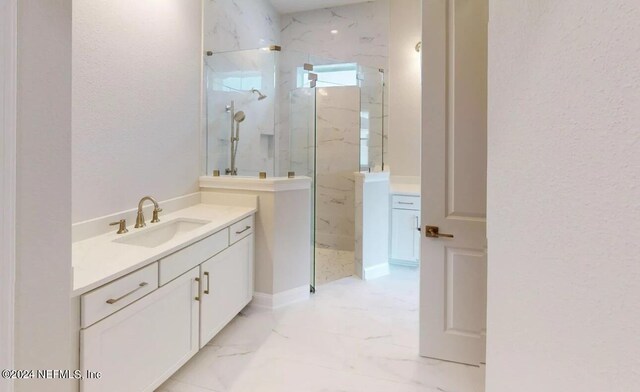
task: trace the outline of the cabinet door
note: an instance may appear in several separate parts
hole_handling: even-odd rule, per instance
[[[98,380],[82,380],[81,385],[82,392],[106,392],[123,391],[140,392],[153,391],[195,354],[199,350],[198,339],[199,304],[196,299],[198,292],[198,267],[120,311],[86,329],[81,331],[81,366],[84,371],[102,372],[102,378]]]
[[[416,261],[418,253],[417,251],[418,247],[419,235],[416,235],[419,224],[419,212],[417,211],[398,209],[392,209],[391,258],[393,259],[407,261]]]
[[[251,301],[253,294],[253,246],[254,236],[250,235],[234,244],[219,254],[210,259],[201,265],[201,296],[200,347],[203,347]]]

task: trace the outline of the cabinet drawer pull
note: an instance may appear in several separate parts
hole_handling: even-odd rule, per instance
[[[246,226],[246,228],[240,231],[236,231],[235,233],[237,234],[241,234],[245,232],[250,229],[251,229],[251,226]]]
[[[109,304],[114,304],[127,297],[133,294],[144,287],[148,285],[148,283],[146,282],[141,282],[137,288],[131,291],[116,299],[110,299],[105,302]]]
[[[210,292],[210,276],[209,272],[204,272],[204,276],[208,279],[207,280],[206,290],[204,290],[204,294],[209,294]]]
[[[411,202],[405,202],[399,201],[398,204],[407,205],[412,205],[415,203]]]

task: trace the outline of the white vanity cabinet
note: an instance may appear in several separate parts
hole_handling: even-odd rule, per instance
[[[102,376],[99,380],[82,380],[81,392],[108,392],[121,391],[142,392],[153,391],[193,356],[199,349],[198,341],[199,327],[199,303],[196,299],[199,288],[198,282],[199,268],[195,268],[165,286],[101,321],[81,331],[81,366],[84,374],[88,371],[101,372]]]
[[[239,241],[201,265],[201,294],[200,347],[203,347],[251,301],[253,294],[253,265],[254,261],[253,242],[253,234]]]
[[[152,392],[182,366],[242,310],[252,300],[254,285],[254,218],[252,214],[197,241],[122,277],[81,295],[80,300],[80,366],[83,372],[101,372],[101,379],[84,379],[80,381],[81,392]]]
[[[397,195],[393,195],[391,202],[392,206],[391,219],[391,242],[390,246],[391,252],[390,263],[413,266],[417,266],[420,258],[420,233],[417,228],[420,228],[420,196]]]

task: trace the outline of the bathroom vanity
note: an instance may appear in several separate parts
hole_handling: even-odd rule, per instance
[[[390,262],[393,264],[409,266],[418,266],[420,258],[420,234],[419,230],[421,225],[420,218],[421,201],[419,184],[396,184],[392,184],[390,201],[391,213]]]
[[[205,345],[251,301],[254,289],[254,223],[256,206],[227,206],[202,203],[161,216],[162,221],[140,229],[131,228],[127,234],[107,233],[73,243],[74,296],[79,299],[79,360],[81,372],[101,372],[100,380],[84,379],[79,382],[82,392],[151,391],[158,387]]]

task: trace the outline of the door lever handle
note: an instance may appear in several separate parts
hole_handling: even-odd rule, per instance
[[[438,238],[443,237],[450,238],[454,238],[454,235],[450,234],[440,233],[439,231],[439,227],[435,226],[425,226],[425,236],[431,238]]]

